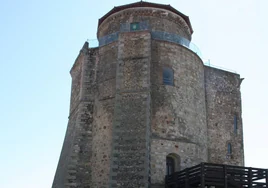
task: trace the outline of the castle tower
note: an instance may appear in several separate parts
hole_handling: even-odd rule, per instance
[[[99,48],[89,48],[87,41],[79,54],[71,70],[72,85],[69,121],[58,166],[52,188],[80,188],[123,187],[133,188],[142,187],[163,188],[165,175],[204,162],[209,162],[240,165],[244,165],[243,152],[243,139],[241,113],[240,78],[238,74],[206,66],[196,52],[191,49],[191,36],[193,32],[189,18],[169,5],[164,5],[145,2],[132,3],[114,8],[99,20],[98,31]]]

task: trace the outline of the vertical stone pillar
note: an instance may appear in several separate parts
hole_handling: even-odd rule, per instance
[[[151,36],[149,32],[144,31],[142,32],[135,32],[121,33],[119,37],[117,70],[116,75],[116,99],[115,106],[113,127],[112,150],[111,161],[110,182],[109,187],[123,187],[133,188],[142,187],[149,187],[150,168],[149,166],[150,154],[150,126],[151,112],[150,75],[151,49]]]

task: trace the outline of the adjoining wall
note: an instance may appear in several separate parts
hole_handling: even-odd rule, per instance
[[[164,184],[164,178],[166,174],[166,156],[170,153],[174,153],[180,157],[179,169],[183,169],[200,163],[207,160],[207,134],[206,111],[204,81],[204,73],[203,64],[200,58],[195,54],[183,46],[168,42],[154,40],[152,43],[152,67],[151,71],[152,107],[152,122],[151,126],[152,132],[151,155],[151,164],[152,184]],[[173,68],[174,74],[174,86],[166,85],[163,84],[163,67]]]
[[[208,162],[223,164],[239,165],[242,166],[244,165],[243,132],[242,125],[241,100],[240,85],[242,80],[241,80],[239,75],[225,71],[205,66],[205,79],[206,91],[207,111],[208,133],[208,154],[209,158]],[[228,144],[232,147],[228,149]]]

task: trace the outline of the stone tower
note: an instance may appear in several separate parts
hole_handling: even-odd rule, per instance
[[[72,77],[72,83],[69,121],[63,146],[53,184],[53,188],[143,188],[164,188],[164,178],[167,173],[177,171],[204,162],[244,165],[240,86],[241,82],[240,76],[234,73],[204,65],[202,60],[196,52],[191,47],[191,36],[193,32],[189,18],[169,5],[165,5],[145,2],[132,3],[114,8],[99,20],[97,37],[99,41],[99,47],[89,49],[87,41],[80,52],[70,72]]]

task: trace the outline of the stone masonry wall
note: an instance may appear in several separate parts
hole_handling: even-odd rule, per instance
[[[206,91],[207,111],[208,133],[208,150],[209,162],[223,164],[239,165],[244,166],[244,161],[243,136],[241,110],[241,100],[240,85],[241,83],[240,76],[237,74],[205,66],[205,77]],[[237,118],[237,128],[235,128],[234,123],[234,119],[235,115]],[[231,153],[228,153],[228,143],[232,144],[231,145]]]
[[[191,32],[189,27],[185,21],[179,16],[167,10],[154,8],[147,8],[144,7],[142,8],[129,9],[123,10],[112,15],[108,18],[99,26],[98,31],[98,38],[120,31],[121,24],[124,23],[140,22],[144,21],[148,21],[151,30],[158,31],[164,31],[169,33],[173,33],[181,36],[191,41]]]
[[[71,71],[72,79],[72,91],[69,121],[58,166],[53,183],[52,188],[74,188],[78,187],[89,188],[91,183],[91,170],[90,166],[91,158],[92,129],[93,116],[94,100],[95,65],[98,54],[97,49],[92,49],[88,50],[88,43],[85,43]]]
[[[99,48],[99,53],[97,69],[97,92],[95,100],[94,116],[93,131],[93,141],[91,169],[92,169],[92,187],[96,187],[101,188],[108,187],[110,168],[111,149],[112,135],[112,125],[114,117],[115,96],[116,78],[116,69],[118,49],[118,43],[116,42]]]
[[[119,37],[118,56],[116,79],[116,97],[113,127],[112,147],[111,166],[109,187],[118,188],[138,188],[136,187],[147,188],[149,184],[150,171],[149,166],[149,155],[150,147],[149,143],[150,125],[150,81],[151,43],[150,32],[131,32],[129,33],[121,33]]]
[[[60,188],[64,187],[66,183],[73,183],[68,181],[70,163],[73,150],[73,142],[75,134],[77,117],[78,117],[78,107],[80,98],[81,84],[81,79],[82,65],[84,58],[84,54],[81,50],[73,66],[71,71],[72,81],[71,93],[70,108],[69,120],[61,153],[58,165],[54,179],[53,183],[52,188]]]
[[[242,128],[240,86],[241,82],[240,75],[205,66],[197,54],[183,46],[182,40],[186,41],[188,46],[191,36],[191,31],[185,20],[178,15],[164,9],[143,7],[144,8],[130,8],[116,12],[104,20],[98,28],[99,48],[88,48],[88,43],[86,42],[79,54],[71,70],[72,82],[69,121],[59,161],[52,188],[163,188],[166,171],[166,155],[173,155],[176,159],[175,170],[178,171],[203,162],[219,163],[237,165],[244,165],[243,133]],[[172,69],[174,76],[174,85],[163,85],[163,68]],[[142,29],[131,32],[130,25],[134,22],[139,22]]]
[[[186,48],[176,44],[168,42],[154,40],[152,43],[152,67],[151,71],[152,95],[152,123],[151,127],[152,131],[151,158],[151,175],[152,185],[164,185],[164,178],[166,174],[166,156],[171,153],[177,155],[180,159],[179,163],[176,170],[180,170],[200,163],[201,162],[207,161],[207,134],[206,111],[204,85],[204,75],[203,64],[199,57]],[[166,85],[163,84],[163,67],[171,68],[174,73],[174,86]]]
[[[90,166],[91,166],[92,150],[92,128],[93,120],[94,102],[96,90],[96,85],[95,87],[96,79],[96,65],[98,62],[98,48],[92,49],[88,49],[88,45],[83,48],[86,55],[82,65],[81,91],[81,96],[80,103],[78,107],[79,112],[78,115],[75,139],[74,140],[74,145],[76,149],[74,153],[77,153],[72,155],[72,159],[76,162],[75,168],[76,172],[72,174],[77,187],[90,188],[92,180],[91,179],[92,174]]]
[[[56,172],[54,178],[52,186],[52,188],[63,188],[68,181],[67,178],[69,169],[68,171],[70,157],[72,153],[73,142],[75,129],[75,124],[77,117],[77,113],[76,111],[69,119],[69,120],[66,132],[65,137],[63,144],[62,149],[59,160]]]
[[[70,72],[70,73],[72,77],[71,95],[70,105],[70,109],[69,114],[70,116],[73,112],[73,111],[77,109],[77,106],[79,103],[81,92],[81,86],[82,68],[82,63],[84,59],[84,55],[80,52],[80,53],[77,58]]]

